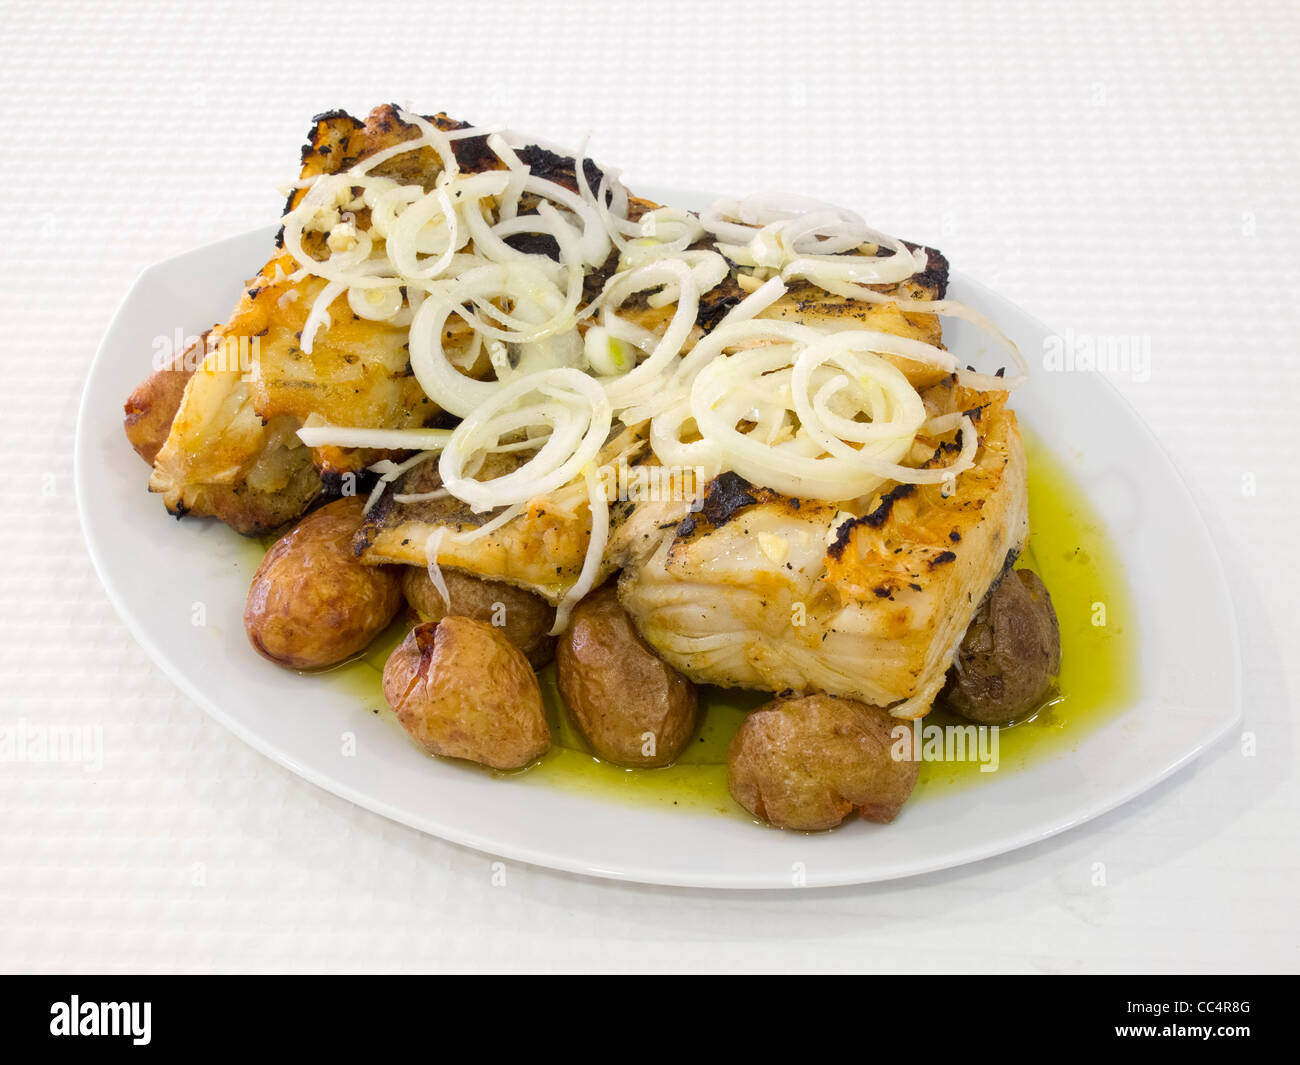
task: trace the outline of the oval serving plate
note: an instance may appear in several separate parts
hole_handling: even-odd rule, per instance
[[[971,786],[911,802],[889,827],[854,821],[833,832],[811,835],[765,829],[735,817],[616,802],[430,759],[358,696],[326,675],[305,677],[280,670],[250,651],[242,629],[242,611],[251,569],[249,544],[215,521],[173,521],[146,488],[147,471],[122,434],[122,401],[149,369],[155,338],[181,328],[188,336],[229,315],[242,283],[265,259],[276,229],[268,226],[151,266],[133,284],[96,354],[80,405],[75,452],[76,493],[91,557],[115,607],[149,655],[188,696],[247,743],[313,783],[372,811],[437,836],[502,857],[573,872],[647,883],[716,888],[774,888],[840,885],[885,880],[959,865],[1039,841],[1110,810],[1164,779],[1228,732],[1240,718],[1239,656],[1231,601],[1219,559],[1194,502],[1169,457],[1119,394],[1099,374],[1037,372],[1012,398],[1017,413],[1100,515],[1128,578],[1139,649],[1137,688],[1130,705],[1055,754],[1010,773],[991,773]],[[1035,362],[1050,331],[1006,301],[954,272],[950,294],[984,312]],[[976,361],[982,340],[963,323],[945,320],[945,342],[966,361]],[[659,202],[700,203],[703,196],[661,192]],[[196,602],[205,607],[206,625],[191,624]],[[355,734],[355,755],[345,754],[344,733]]]

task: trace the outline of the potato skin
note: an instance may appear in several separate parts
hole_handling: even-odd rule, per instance
[[[752,712],[733,737],[729,748],[727,780],[730,793],[751,814],[777,827],[819,831],[837,826],[855,810],[866,820],[890,823],[913,790],[919,771],[919,762],[893,758],[891,730],[900,723],[883,710],[848,699],[821,694],[774,701]]]
[[[452,616],[416,626],[390,656],[383,672],[383,692],[405,729],[426,751],[439,756],[465,759],[499,769],[518,769],[541,757],[550,747],[551,739],[537,678],[522,652],[494,627],[472,619]]]
[[[656,655],[635,630],[611,584],[585,597],[573,611],[570,624],[556,648],[556,680],[574,722],[598,756],[615,764],[632,767],[654,767],[670,764],[690,740],[698,720],[698,694],[688,679]],[[654,735],[654,754],[643,754],[646,732]]]
[[[124,431],[133,448],[150,466],[169,436],[172,423],[183,399],[186,386],[194,371],[193,367],[202,360],[209,331],[205,331],[196,341],[146,378],[134,389],[124,404]]]
[[[1060,667],[1059,627],[1049,593],[1040,578],[1030,570],[1008,571],[989,593],[964,636],[942,697],[946,704],[966,718],[985,725],[1006,724],[1033,712],[1041,703]]]
[[[489,580],[451,569],[443,569],[442,573],[450,598],[449,610],[424,567],[406,566],[402,577],[404,594],[407,602],[423,620],[436,622],[449,615],[467,617],[496,627],[509,641],[522,650],[534,669],[542,669],[554,656],[555,638],[548,634],[555,620],[555,610],[539,595],[503,582]],[[500,619],[504,624],[494,625]]]
[[[334,665],[361,651],[389,624],[402,605],[400,576],[389,568],[364,565],[353,554],[351,541],[361,522],[363,500],[347,496],[312,512],[270,548],[256,571],[246,601],[244,624],[250,643],[263,656],[283,667],[302,670]]]

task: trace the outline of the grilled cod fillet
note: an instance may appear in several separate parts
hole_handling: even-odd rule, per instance
[[[980,440],[975,466],[958,477],[956,490],[945,499],[940,486],[902,485],[882,490],[856,515],[828,502],[791,499],[727,473],[710,484],[702,510],[655,534],[663,516],[653,511],[625,522],[618,547],[626,554],[618,594],[643,637],[670,663],[695,681],[773,691],[824,692],[894,709],[901,716],[922,716],[941,687],[957,647],[985,593],[1022,546],[1028,531],[1026,462],[1014,414],[1004,407],[1005,395],[961,389],[949,379],[924,393],[932,413],[970,409]],[[918,442],[918,448],[934,448],[929,463],[942,465],[961,445],[951,438]]]

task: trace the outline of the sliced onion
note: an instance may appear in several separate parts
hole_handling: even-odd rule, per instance
[[[749,320],[756,317],[778,301],[787,293],[787,287],[781,278],[775,277],[765,282],[730,309],[714,327],[714,331]]]
[[[559,635],[567,629],[572,610],[593,588],[598,575],[609,533],[609,508],[604,486],[597,474],[593,463],[588,462],[582,469],[582,475],[586,483],[591,524],[590,539],[579,576],[557,605],[555,620],[549,635]]]
[[[878,340],[869,333],[843,332],[822,336],[810,344],[754,346],[705,365],[691,388],[690,411],[702,435],[719,447],[724,465],[752,481],[792,496],[836,500],[863,497],[888,480],[912,483],[939,483],[950,480],[973,460],[975,442],[969,439],[958,462],[949,468],[918,470],[900,464],[926,419],[921,399],[896,367],[873,351]],[[762,425],[784,424],[786,409],[798,414],[799,430],[791,440],[775,443],[765,440]],[[831,400],[838,397],[853,413],[869,418],[865,423],[831,408]],[[737,427],[744,421],[759,421],[759,428],[747,433]]]
[[[371,289],[348,288],[347,293],[349,307],[359,318],[376,321],[386,321],[392,319],[402,308],[403,301],[400,289],[396,288]]]
[[[519,503],[566,485],[594,458],[607,437],[613,420],[610,404],[599,384],[587,374],[570,367],[529,374],[494,390],[492,395],[462,419],[444,448],[438,468],[444,485],[478,512]],[[542,424],[550,429],[535,455],[514,471],[489,481],[478,481],[466,475],[465,466],[471,455],[497,447],[508,434],[519,431],[526,424]]]
[[[319,293],[301,331],[300,346],[304,353],[311,354],[316,333],[323,325],[327,331],[332,324],[327,308],[345,291],[345,285],[339,281],[330,281]]]
[[[449,592],[438,561],[438,555],[441,544],[447,532],[447,527],[439,526],[433,529],[426,538],[424,548],[426,559],[427,571],[431,581],[442,599],[446,610],[451,611],[451,602]]]
[[[612,380],[606,386],[609,402],[619,407],[629,405],[655,387],[680,353],[693,328],[698,313],[699,293],[691,268],[681,260],[664,259],[618,276],[608,284],[601,296],[606,305],[615,304],[636,292],[660,285],[675,283],[678,287],[679,297],[673,317],[658,344],[648,358],[631,371]]]
[[[412,449],[431,452],[442,448],[452,437],[452,430],[423,428],[409,429],[388,429],[351,427],[328,425],[314,425],[301,427],[296,433],[302,443],[309,447],[367,448],[381,450],[403,450]]]

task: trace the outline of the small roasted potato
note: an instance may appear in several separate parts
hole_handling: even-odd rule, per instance
[[[402,605],[400,576],[390,568],[365,565],[353,554],[352,541],[362,519],[363,500],[345,496],[309,514],[270,548],[256,571],[247,598],[243,621],[250,643],[260,654],[277,664],[291,669],[312,669],[336,664],[363,650],[391,621]]]
[[[548,634],[555,621],[555,609],[534,593],[503,582],[483,579],[473,575],[449,569],[441,570],[450,598],[450,607],[445,604],[425,567],[407,566],[403,575],[403,590],[408,603],[424,621],[438,621],[449,615],[470,618],[496,627],[509,641],[522,650],[534,669],[542,669],[554,656],[555,638]]]
[[[734,735],[729,748],[727,777],[730,794],[751,814],[777,827],[816,831],[835,827],[855,810],[867,821],[890,823],[913,790],[920,766],[915,760],[894,758],[892,729],[901,723],[886,711],[851,700],[820,694],[770,702],[751,713]]]
[[[389,657],[383,673],[383,692],[405,729],[426,751],[439,756],[465,759],[499,769],[522,768],[548,751],[551,739],[537,678],[522,652],[490,625],[464,617],[448,616],[435,623],[423,623],[415,627]]]
[[[970,720],[986,725],[1007,724],[1032,712],[1043,702],[1060,667],[1059,627],[1049,593],[1040,578],[1030,570],[1008,571],[989,593],[964,636],[942,696],[947,705]]]
[[[584,598],[573,611],[571,621],[556,649],[556,673],[558,686],[574,722],[599,758],[631,768],[669,765],[690,740],[698,721],[698,696],[693,683],[660,658],[639,636],[619,602],[611,584]]]

